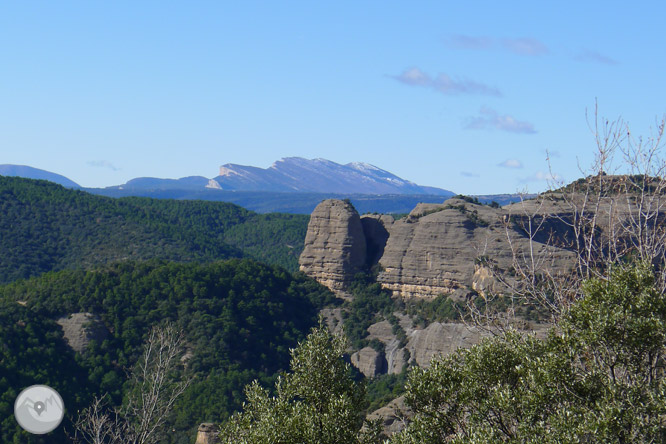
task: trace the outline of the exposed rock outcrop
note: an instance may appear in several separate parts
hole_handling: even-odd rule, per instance
[[[377,279],[384,287],[393,291],[395,295],[405,298],[418,297],[434,298],[440,294],[449,294],[458,289],[471,289],[475,268],[475,260],[484,255],[492,257],[496,262],[504,264],[510,263],[512,257],[506,241],[506,236],[496,211],[489,207],[471,204],[461,199],[450,199],[444,205],[420,204],[405,218],[395,222],[390,228],[390,235],[383,255],[379,262],[383,269]]]
[[[373,421],[371,420],[381,419],[384,433],[389,436],[402,430],[406,425],[405,419],[410,417],[412,413],[405,401],[405,396],[400,396],[379,409],[376,410],[368,415],[367,419]]]
[[[492,273],[487,261],[491,261],[495,269],[507,271],[511,266],[513,258],[512,249],[527,251],[529,242],[525,233],[515,223],[505,226],[508,217],[516,211],[476,204],[463,199],[453,198],[441,204],[419,204],[407,217],[395,221],[388,215],[371,215],[360,218],[350,204],[335,200],[324,201],[313,212],[300,261],[301,270],[333,290],[340,292],[355,273],[363,267],[378,263],[381,267],[377,280],[395,295],[404,298],[433,298],[441,294],[464,294],[474,291],[482,294],[487,291],[502,292],[502,287]],[[572,252],[545,244],[546,239],[536,238],[533,245],[537,253],[546,251],[551,257],[552,269],[563,269],[572,263]],[[562,210],[554,207],[545,209],[552,212]],[[512,239],[511,246],[507,238],[507,228]]]
[[[311,216],[305,240],[305,245],[299,261],[301,270],[335,292],[340,296],[344,296],[345,286],[358,271],[362,270],[366,263],[366,240],[359,214],[349,202],[333,199],[323,201],[317,206]]]
[[[101,341],[109,335],[109,331],[98,317],[91,313],[74,313],[57,319],[56,322],[62,327],[64,336],[69,346],[77,352],[82,353],[86,350],[91,340]]]
[[[393,374],[397,374],[401,372],[406,364],[405,350],[401,346],[400,341],[393,332],[393,328],[389,321],[384,320],[374,324],[368,328],[368,340],[376,339],[384,345],[384,355],[386,363],[386,373]]]
[[[203,423],[198,427],[197,438],[195,444],[216,444],[220,442],[218,438],[219,428],[216,424],[210,423]]]
[[[386,373],[386,360],[383,352],[380,352],[370,347],[365,347],[351,355],[351,364],[355,366],[357,369],[367,377],[374,377]]]
[[[361,221],[366,241],[366,261],[367,265],[371,266],[378,263],[379,259],[383,256],[386,244],[389,237],[389,232],[388,230],[395,220],[391,215],[365,215],[361,217]]]
[[[406,349],[411,353],[411,360],[420,366],[425,368],[429,367],[432,357],[436,355],[446,355],[454,352],[460,348],[468,348],[480,342],[483,338],[489,336],[488,332],[479,328],[469,326],[459,323],[432,323],[425,329],[412,331],[409,335],[409,339]]]

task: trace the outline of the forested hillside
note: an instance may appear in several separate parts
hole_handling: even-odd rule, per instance
[[[250,257],[295,271],[305,235],[308,216],[278,214],[260,215],[231,204],[220,202],[161,200],[134,197],[115,199],[91,195],[84,192],[66,189],[50,182],[0,176],[0,238],[2,242],[0,253],[0,283],[36,276],[47,271],[80,268],[126,260],[141,260],[159,258],[181,262],[192,261],[204,262],[235,257]]]
[[[13,402],[21,388],[38,382],[50,385],[61,392],[70,415],[87,405],[93,394],[109,393],[116,404],[122,401],[126,371],[139,356],[143,340],[151,327],[170,321],[185,332],[185,340],[191,356],[186,364],[196,377],[174,409],[174,414],[169,420],[170,442],[187,443],[200,422],[223,419],[240,406],[243,386],[256,378],[268,384],[276,372],[288,368],[289,348],[295,346],[316,323],[318,309],[334,301],[331,292],[299,274],[293,276],[282,269],[247,260],[234,260],[203,264],[182,264],[154,260],[140,263],[127,262],[86,271],[70,270],[47,273],[37,278],[13,283],[0,288],[0,374],[0,410],[2,442],[45,442],[38,436],[20,432],[12,414]],[[98,315],[111,334],[101,342],[92,341],[84,354],[76,354],[65,345],[62,331],[52,319],[75,312],[90,312]],[[65,442],[60,427],[54,436],[48,435],[49,442]],[[69,416],[64,427],[72,430]]]

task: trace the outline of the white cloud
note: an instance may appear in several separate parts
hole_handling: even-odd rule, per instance
[[[463,177],[476,178],[480,177],[479,174],[474,173],[466,171],[463,171],[460,173]]]
[[[468,79],[454,79],[443,73],[438,74],[436,77],[432,77],[418,68],[411,68],[396,76],[391,77],[404,84],[412,86],[417,86],[432,89],[446,95],[469,94],[479,94],[495,96],[501,96],[500,91],[496,88]]]
[[[417,68],[412,68],[405,71],[399,76],[395,76],[394,78],[399,81],[406,84],[411,85],[418,86],[431,87],[433,80],[426,74]]]
[[[517,159],[508,159],[503,162],[499,164],[498,165],[498,166],[506,168],[514,169],[518,169],[523,168],[523,164]]]
[[[464,127],[467,129],[496,129],[510,132],[526,134],[535,134],[536,131],[532,123],[518,120],[512,116],[508,115],[501,115],[491,108],[486,107],[482,107],[480,111],[481,116],[471,117],[468,118]]]

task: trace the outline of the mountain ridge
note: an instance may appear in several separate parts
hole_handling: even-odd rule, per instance
[[[24,165],[2,164],[0,167],[0,176],[17,177],[40,180],[47,180],[58,184],[68,188],[73,188],[77,189],[82,188],[80,185],[66,177],[59,174],[44,170]]]
[[[451,196],[456,193],[436,187],[425,187],[401,178],[394,174],[369,163],[355,162],[340,164],[323,158],[307,159],[300,157],[286,157],[276,161],[268,168],[263,168],[229,163],[221,166],[217,177],[211,179],[219,184],[222,190],[248,191],[295,192],[377,194],[427,194]]]

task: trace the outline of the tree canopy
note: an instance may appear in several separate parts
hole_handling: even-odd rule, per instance
[[[350,365],[344,361],[343,356],[346,350],[346,342],[342,336],[333,336],[322,324],[309,334],[305,341],[291,351],[290,372],[277,379],[274,397],[256,381],[246,387],[247,402],[243,404],[243,411],[232,416],[222,428],[220,436],[223,443],[247,444],[271,444],[276,443],[291,444],[346,444],[378,442],[379,436],[375,427],[362,431],[364,404],[364,388],[352,379]]]
[[[142,263],[126,262],[88,270],[68,270],[47,273],[39,277],[0,287],[0,317],[0,350],[5,358],[0,359],[0,379],[15,388],[52,380],[63,372],[77,376],[77,386],[67,389],[80,400],[67,406],[82,407],[89,403],[91,395],[109,393],[114,403],[121,403],[126,388],[126,369],[132,367],[141,353],[142,343],[152,327],[168,321],[186,333],[185,342],[189,357],[186,364],[196,377],[174,407],[168,426],[177,432],[170,435],[171,442],[187,442],[189,433],[201,422],[224,419],[241,406],[243,386],[256,378],[270,384],[274,374],[288,367],[290,347],[294,347],[317,322],[318,310],[334,298],[328,290],[300,274],[292,276],[283,269],[247,260],[236,259],[205,264],[192,263],[184,264],[156,260]],[[75,353],[65,345],[62,330],[52,319],[77,311],[97,314],[110,333],[106,340],[92,340],[84,354]],[[13,403],[2,397],[0,416],[12,418]],[[42,379],[44,374],[52,374],[54,378]],[[41,360],[36,357],[42,351],[46,356]],[[2,442],[12,442],[9,436]]]
[[[602,442],[606,443],[661,442],[666,438],[666,383],[664,377],[664,358],[666,350],[666,297],[655,288],[654,273],[650,265],[641,264],[630,266],[616,266],[608,280],[590,279],[584,285],[585,298],[574,303],[545,339],[508,331],[467,350],[460,350],[450,356],[434,358],[429,369],[416,368],[410,373],[407,385],[407,401],[415,414],[407,429],[392,438],[392,443],[529,443]]]
[[[82,191],[70,190],[50,182],[0,176],[0,235],[3,245],[0,255],[0,284],[38,275],[45,272],[76,268],[86,268],[126,260],[142,260],[158,258],[182,262],[193,261],[206,262],[235,257],[249,257],[296,271],[298,258],[302,250],[309,216],[278,214],[260,215],[228,203],[220,202],[164,200],[133,197],[117,199],[92,195]]]

